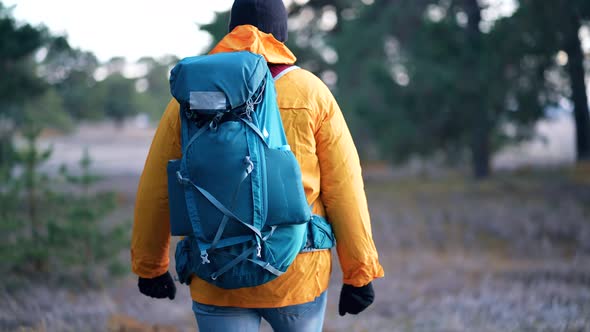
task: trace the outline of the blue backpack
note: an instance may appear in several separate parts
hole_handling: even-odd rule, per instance
[[[177,245],[175,257],[179,282],[189,284],[192,273],[219,287],[230,289],[256,286],[274,279],[285,272],[299,252],[332,248],[334,237],[328,223],[323,218],[311,214],[302,185],[300,168],[287,142],[277,104],[274,81],[263,56],[247,52],[232,52],[185,58],[172,69],[170,79],[171,93],[180,104],[182,159],[169,161],[167,168],[171,230],[172,235],[186,236]]]

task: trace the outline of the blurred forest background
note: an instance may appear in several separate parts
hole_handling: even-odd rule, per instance
[[[590,119],[587,76],[590,65],[590,1],[584,0],[300,0],[288,2],[290,32],[287,44],[298,58],[298,65],[315,73],[331,88],[345,114],[362,159],[375,236],[387,277],[376,282],[377,303],[357,318],[335,316],[340,275],[335,267],[325,330],[334,331],[590,331]],[[179,59],[173,55],[160,58],[145,57],[133,63],[120,56],[101,63],[92,52],[71,47],[67,37],[15,19],[10,9],[0,4],[0,330],[76,331],[81,330],[188,330],[195,328],[186,293],[172,303],[141,298],[129,273],[128,249],[135,189],[154,128],[170,98],[167,78],[170,69]],[[505,170],[494,167],[493,159],[503,152],[538,141],[541,158],[547,145],[539,126],[559,120],[572,124],[564,134],[571,143],[571,158],[530,160]],[[229,12],[219,12],[211,23],[197,27],[212,35],[210,49],[227,31]],[[118,166],[107,169],[94,166],[94,155]],[[83,151],[73,163],[67,150],[83,145]]]

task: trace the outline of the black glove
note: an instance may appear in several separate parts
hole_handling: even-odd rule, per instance
[[[339,303],[339,312],[340,316],[344,316],[346,313],[353,314],[357,314],[361,312],[367,308],[374,300],[374,292],[373,288],[372,283],[366,285],[361,287],[355,287],[347,284],[343,284],[341,291]]]
[[[168,297],[171,301],[175,298],[176,288],[173,280],[169,272],[167,272],[160,276],[153,278],[145,278],[139,277],[138,282],[138,287],[140,292],[145,295],[154,298],[164,298]]]

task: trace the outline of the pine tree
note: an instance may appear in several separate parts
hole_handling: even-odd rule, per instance
[[[118,222],[113,225],[104,224],[107,216],[116,208],[115,195],[111,192],[94,192],[93,186],[100,178],[91,172],[91,160],[87,150],[80,162],[80,175],[73,175],[64,165],[58,175],[51,176],[41,171],[41,166],[50,158],[52,149],[38,149],[39,129],[31,126],[25,131],[26,145],[18,151],[14,176],[0,187],[0,202],[3,207],[0,213],[0,260],[2,264],[0,272],[13,278],[42,276],[46,280],[59,280],[64,279],[86,285],[97,285],[109,275],[117,275],[126,271],[119,255],[128,245],[129,222]]]

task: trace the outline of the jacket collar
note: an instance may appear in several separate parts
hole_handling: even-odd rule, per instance
[[[242,25],[237,27],[224,37],[209,53],[212,54],[224,52],[249,51],[264,56],[268,63],[277,64],[294,64],[296,60],[295,56],[285,45],[274,38],[272,34],[268,34],[260,31],[255,27],[251,25]]]

